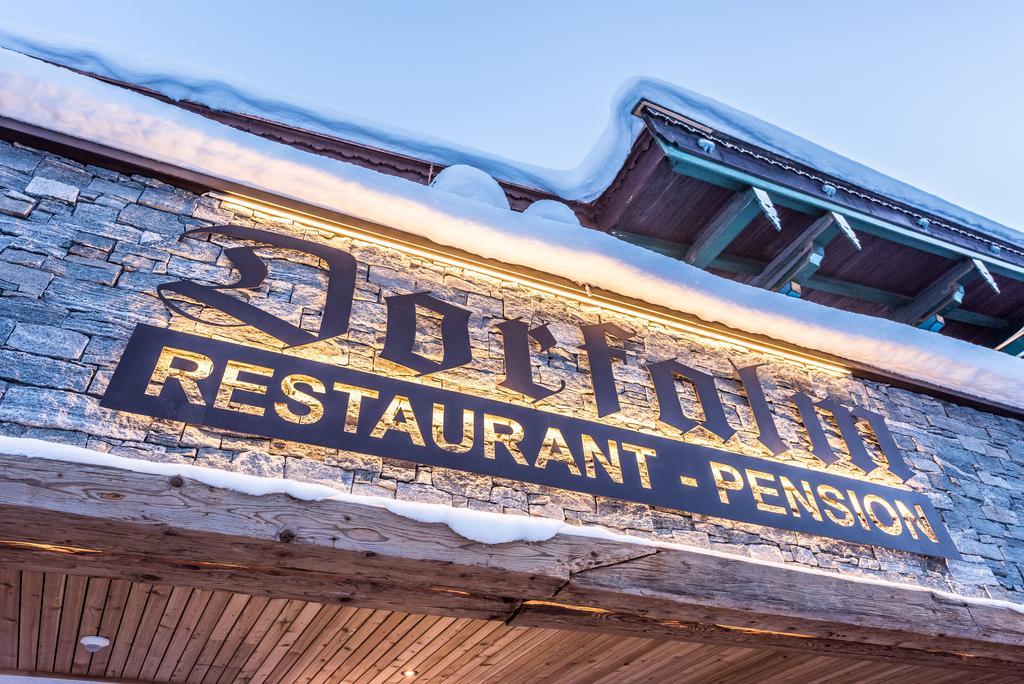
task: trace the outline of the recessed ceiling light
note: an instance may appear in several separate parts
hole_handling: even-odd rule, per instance
[[[80,642],[88,652],[95,653],[110,645],[110,640],[104,637],[92,635],[93,636],[85,636],[81,638]]]
[[[406,670],[402,673],[404,677],[410,678],[415,676],[418,674],[417,671],[413,670]]]

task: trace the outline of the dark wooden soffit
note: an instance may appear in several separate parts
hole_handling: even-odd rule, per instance
[[[1014,671],[1024,667],[1024,615],[1007,607],[963,601],[923,590],[858,582],[837,575],[812,573],[691,551],[565,535],[543,542],[485,545],[462,538],[443,525],[422,523],[373,507],[342,501],[309,502],[282,495],[252,496],[190,480],[66,462],[0,455],[0,560],[24,570],[48,571],[251,593],[264,596],[506,621],[512,625],[582,629],[675,640],[748,645],[831,655],[889,659],[899,662]]]
[[[647,123],[615,179],[592,206],[595,227],[626,241],[702,267],[723,277],[852,312],[893,319],[989,347],[999,346],[1020,329],[1018,312],[1024,305],[1024,254],[1011,245],[992,253],[991,244],[939,224],[918,225],[907,215],[881,203],[875,204],[859,194],[838,190],[831,198],[822,191],[822,183],[796,173],[793,164],[746,145],[743,153],[724,144],[722,137],[696,128],[677,126],[640,108]],[[992,275],[967,274],[948,300],[927,296],[942,285],[944,273],[972,264],[972,256],[992,266]],[[769,210],[727,222],[729,205],[752,187],[767,189]],[[818,222],[831,215],[840,217],[842,231]],[[910,306],[918,313],[911,321],[896,314]],[[1004,350],[1017,355],[1024,344]],[[806,169],[824,180],[838,181]],[[716,145],[702,135],[716,138]]]
[[[1024,266],[1024,250],[1021,246],[981,233],[976,229],[924,211],[918,208],[858,187],[848,182],[711,129],[705,129],[711,137],[727,140],[732,146],[716,145],[710,152],[700,149],[698,142],[702,136],[700,129],[690,130],[685,122],[674,122],[665,113],[641,106],[638,112],[643,116],[650,130],[673,145],[706,156],[725,166],[778,183],[812,197],[826,197],[822,189],[824,182],[836,188],[851,188],[856,194],[840,191],[827,198],[832,202],[869,215],[914,233],[942,240],[950,244],[990,254],[995,258],[1005,260]],[[923,226],[917,221],[925,217],[929,222]],[[998,251],[992,251],[993,246],[999,247]]]

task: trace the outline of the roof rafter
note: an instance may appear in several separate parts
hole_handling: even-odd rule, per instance
[[[912,300],[892,312],[892,319],[937,332],[945,325],[944,316],[961,305],[964,296],[966,285],[977,277],[982,277],[990,288],[999,294],[999,289],[984,263],[977,259],[965,259],[955,265],[916,295]]]
[[[907,304],[913,297],[869,286],[824,276],[815,273],[806,277],[804,284],[805,288],[865,301],[878,303],[894,308]],[[690,245],[685,243],[649,236],[622,230],[611,230],[610,234],[624,241],[680,260]],[[944,318],[994,330],[1007,331],[1021,329],[1021,351],[1024,351],[1024,324],[1013,326],[1004,319],[963,309],[953,309]],[[768,265],[763,261],[722,253],[709,264],[707,268],[743,276],[758,276]]]
[[[686,262],[700,268],[705,268],[743,231],[758,214],[764,215],[777,231],[781,231],[781,222],[776,209],[768,193],[756,187],[748,187],[734,195],[701,232],[697,239],[686,252],[683,257]]]
[[[810,225],[803,233],[783,249],[749,284],[759,287],[779,291],[791,296],[800,296],[802,286],[817,271],[824,259],[826,246],[834,237],[841,234],[852,243],[858,251],[862,246],[844,217],[833,211],[828,211]]]
[[[736,189],[755,185],[768,193],[776,205],[807,214],[817,215],[824,211],[834,211],[844,216],[852,227],[859,232],[873,235],[926,252],[949,258],[983,258],[991,270],[1011,278],[1024,281],[1024,265],[1018,265],[1000,255],[989,254],[944,240],[939,237],[910,229],[857,210],[842,206],[826,197],[818,197],[764,178],[758,177],[680,148],[670,142],[657,137],[674,171],[683,175],[698,179],[723,188]]]

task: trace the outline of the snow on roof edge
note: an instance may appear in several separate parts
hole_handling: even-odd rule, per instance
[[[398,229],[484,257],[553,274],[741,330],[844,358],[894,375],[1024,409],[1024,363],[1008,355],[898,323],[835,309],[727,280],[665,256],[623,242],[607,234],[532,215],[499,209],[404,179],[292,148],[230,127],[175,106],[0,48],[0,115],[44,128]]]
[[[829,150],[781,128],[700,93],[653,78],[636,77],[625,82],[614,96],[608,125],[580,165],[571,170],[559,170],[518,162],[429,136],[382,124],[312,103],[286,102],[254,85],[231,82],[213,74],[200,74],[194,67],[164,59],[154,59],[76,38],[9,27],[0,29],[0,46],[76,69],[153,90],[176,100],[188,100],[218,110],[245,114],[443,165],[465,164],[482,169],[494,178],[550,193],[568,200],[593,201],[613,182],[645,124],[631,113],[637,103],[645,99],[720,132],[887,198],[1024,248],[1024,233],[970,211]]]

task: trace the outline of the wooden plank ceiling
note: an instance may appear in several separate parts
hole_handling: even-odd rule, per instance
[[[407,613],[93,577],[23,571],[9,567],[0,570],[0,672],[67,675],[89,679],[137,682],[187,682],[197,684],[269,683],[504,682],[616,682],[831,682],[889,682],[936,684],[969,681],[977,683],[1022,681],[1018,676],[855,659],[564,630],[506,626],[503,622]],[[91,655],[78,642],[83,635],[110,637],[111,646]]]

